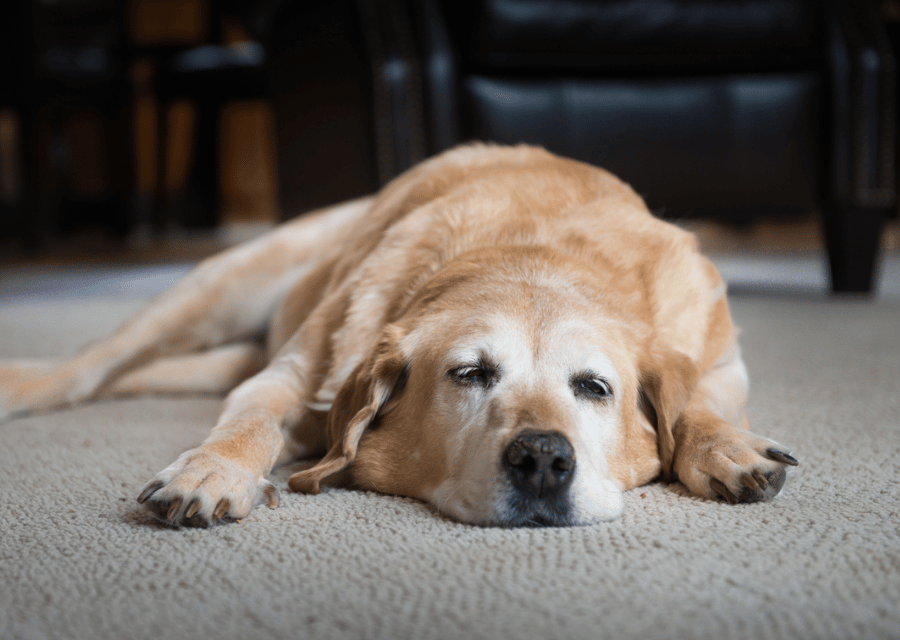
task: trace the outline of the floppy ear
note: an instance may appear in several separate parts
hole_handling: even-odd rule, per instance
[[[652,350],[641,364],[641,400],[648,402],[651,413],[655,413],[659,452],[663,478],[668,481],[673,480],[674,444],[673,428],[695,389],[699,378],[699,371],[691,359],[683,353],[669,349]]]
[[[395,401],[406,377],[407,362],[400,350],[399,343],[403,333],[398,327],[390,326],[384,332],[372,354],[355,368],[339,390],[327,418],[327,453],[314,467],[294,474],[289,480],[289,485],[292,490],[305,493],[319,493],[321,481],[345,469],[355,458],[358,445],[365,431],[387,407],[389,402]]]

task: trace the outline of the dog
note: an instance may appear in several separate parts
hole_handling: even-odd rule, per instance
[[[721,275],[699,252],[695,236],[653,216],[637,193],[609,172],[532,147],[473,144],[448,151],[405,172],[376,194],[299,217],[255,240],[205,260],[181,282],[146,305],[116,331],[65,360],[0,363],[0,415],[8,417],[108,396],[142,393],[228,392],[220,417],[208,438],[153,477],[137,498],[154,516],[173,526],[205,526],[244,519],[256,505],[278,506],[279,493],[267,477],[277,462],[316,457],[316,464],[289,477],[290,490],[317,494],[324,483],[417,498],[453,520],[478,525],[521,526],[587,525],[615,519],[623,510],[623,492],[660,478],[680,482],[695,495],[731,503],[769,500],[782,490],[787,468],[798,463],[782,445],[749,432],[744,409],[749,384]]]

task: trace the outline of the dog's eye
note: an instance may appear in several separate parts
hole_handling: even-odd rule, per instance
[[[585,377],[577,377],[573,382],[573,386],[577,395],[595,399],[607,399],[613,396],[612,388],[606,380],[599,377],[587,376]]]
[[[452,380],[458,384],[469,386],[489,387],[495,376],[495,372],[483,366],[462,366],[450,370],[447,375]]]

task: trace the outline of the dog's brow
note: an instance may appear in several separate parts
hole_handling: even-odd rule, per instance
[[[466,354],[462,357],[454,361],[458,366],[469,366],[478,368],[498,374],[501,368],[496,359],[487,354],[484,350],[477,350]]]
[[[485,363],[492,363],[495,359],[491,355],[487,346],[483,344],[456,344],[447,354],[448,361],[454,364],[478,366]]]
[[[571,374],[570,378],[574,379],[578,378],[579,379],[585,378],[596,379],[600,379],[607,380],[607,374],[602,374],[591,368],[582,368],[580,369],[575,369]]]

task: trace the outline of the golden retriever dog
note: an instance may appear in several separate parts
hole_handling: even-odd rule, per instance
[[[609,172],[535,148],[470,145],[451,150],[404,173],[376,195],[300,217],[253,241],[206,260],[175,287],[150,302],[111,335],[92,343],[68,360],[0,362],[0,415],[7,417],[113,395],[143,393],[229,392],[212,434],[151,479],[137,499],[166,524],[203,526],[243,519],[261,502],[276,508],[279,494],[267,478],[278,459],[319,458],[316,464],[290,477],[290,489],[315,494],[324,483],[417,498],[457,521],[482,525],[585,525],[615,519],[623,509],[623,492],[659,478],[680,481],[694,495],[735,503],[767,500],[782,490],[787,466],[798,464],[782,446],[748,431],[744,408],[748,384],[722,278],[689,233],[653,217],[637,193]]]

